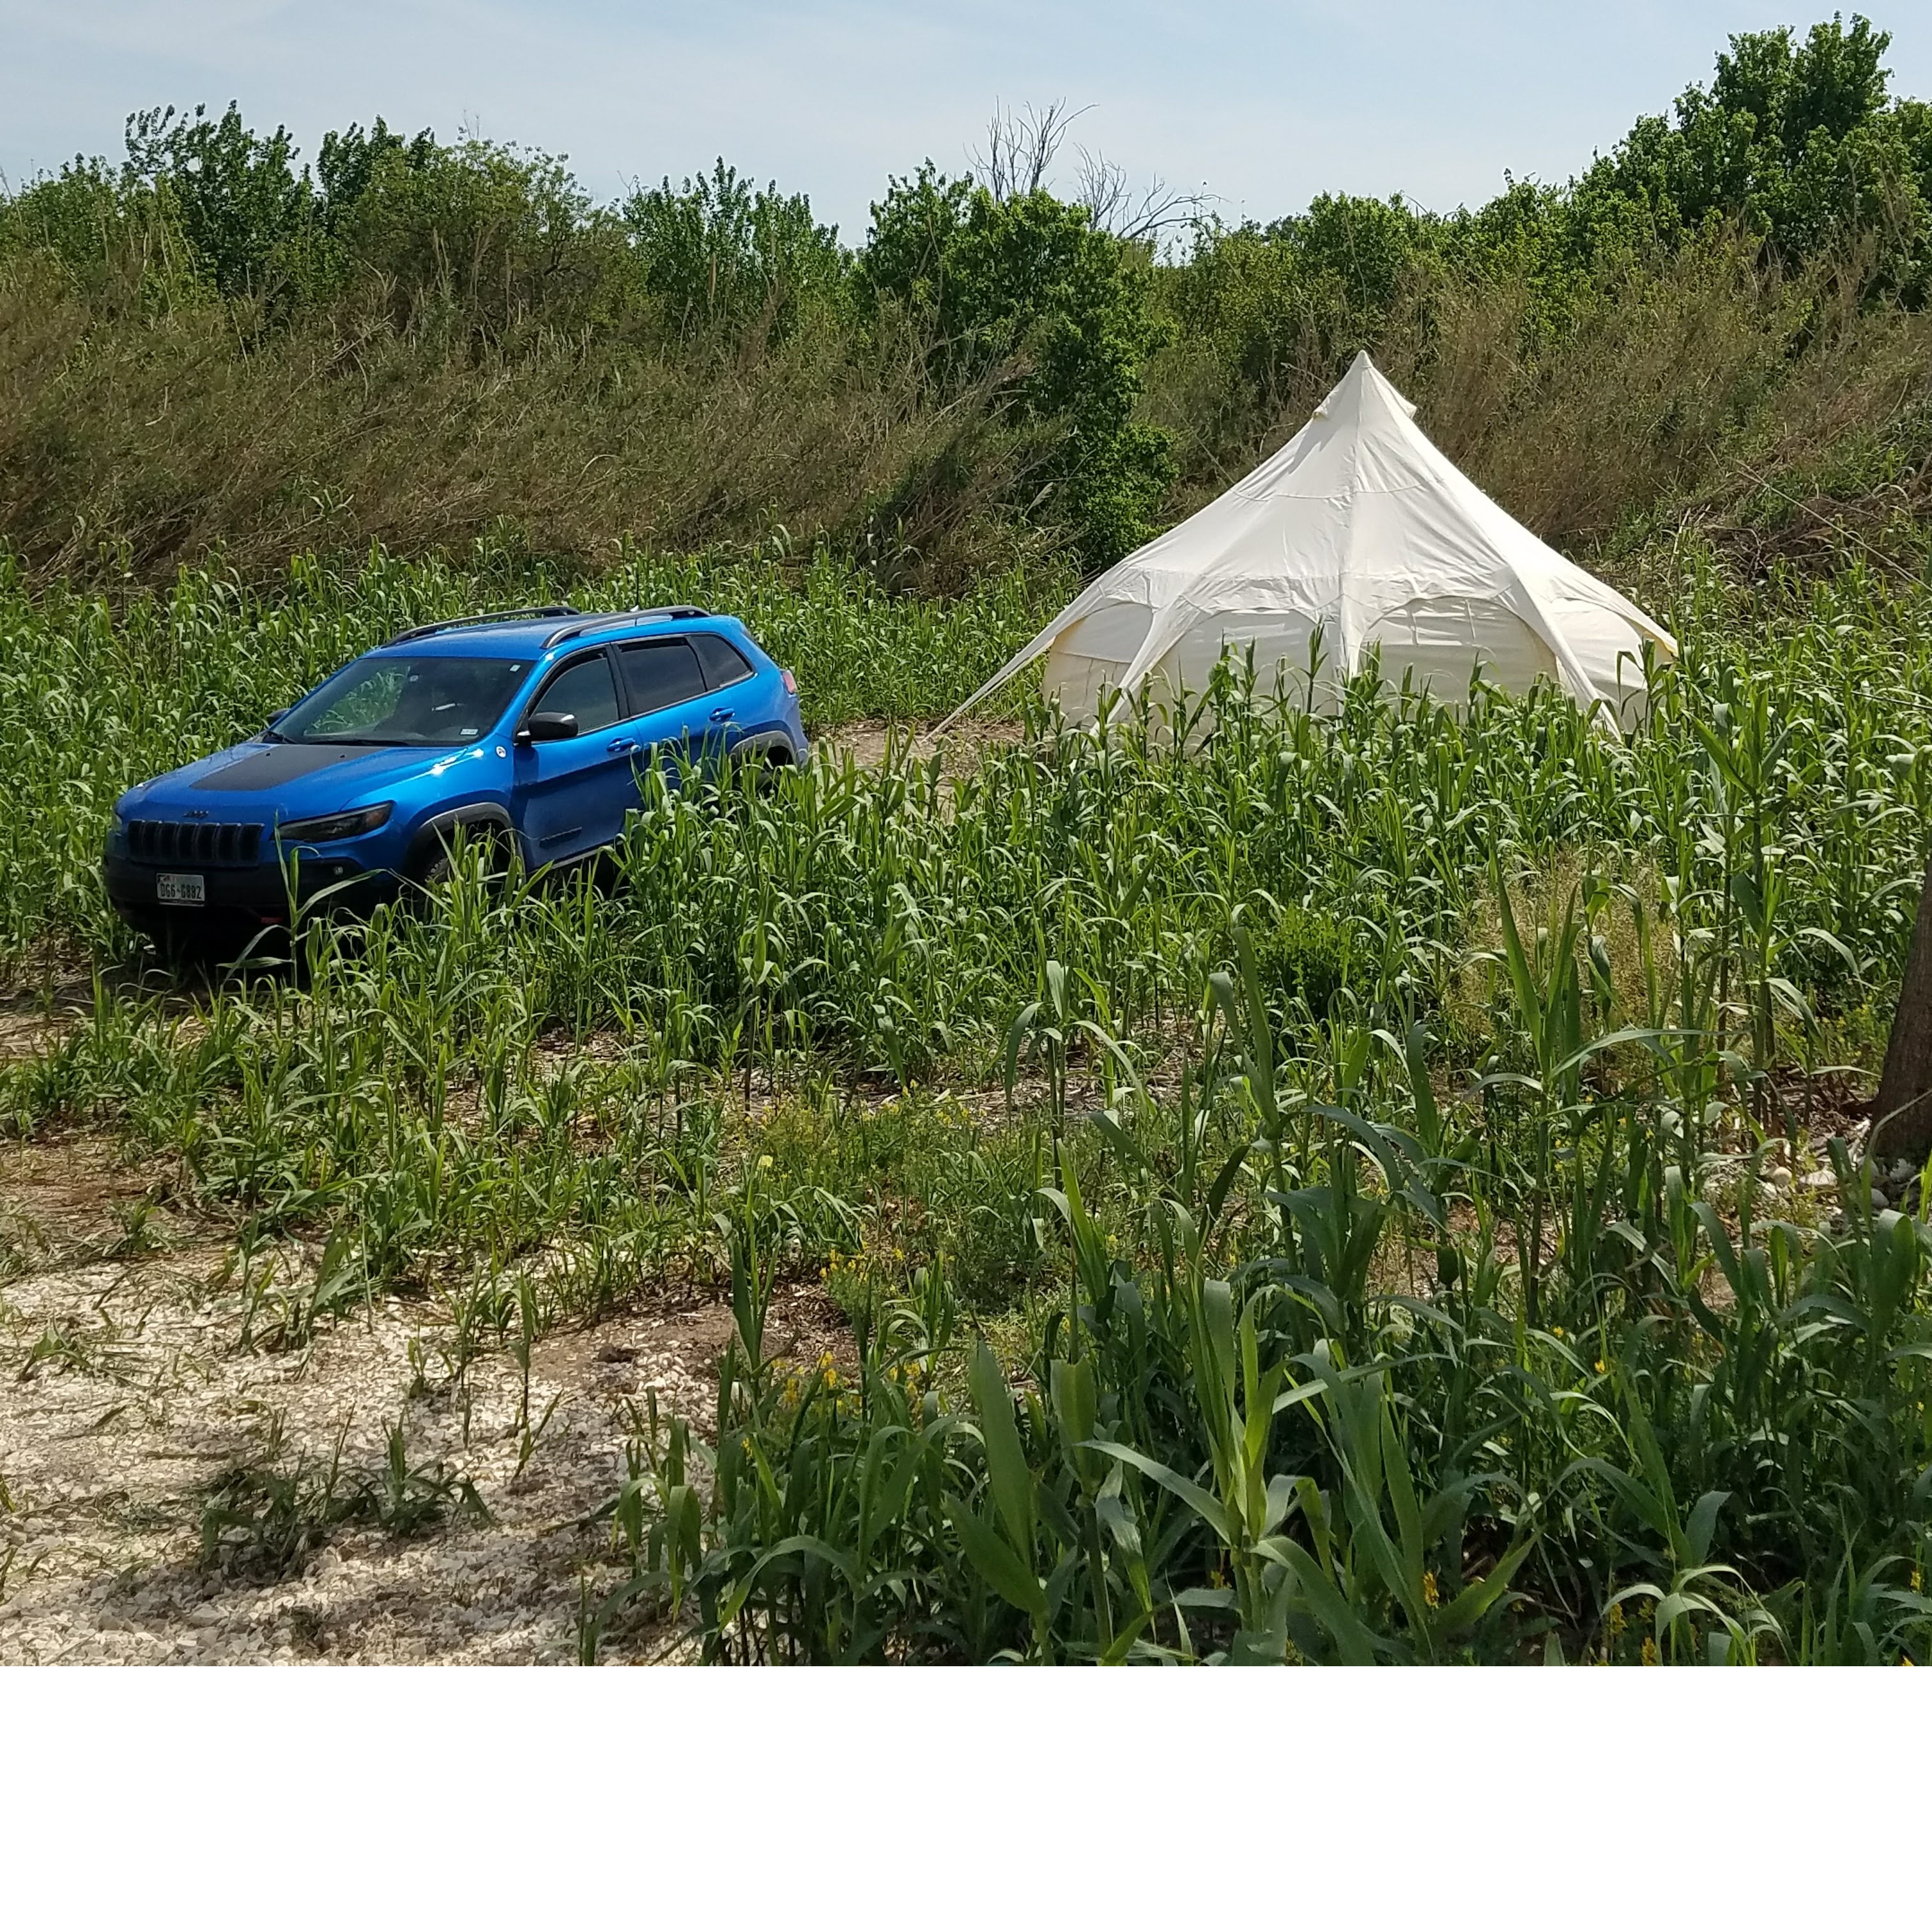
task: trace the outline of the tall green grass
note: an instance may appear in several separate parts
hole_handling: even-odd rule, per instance
[[[832,756],[771,788],[652,784],[609,884],[488,878],[472,854],[435,905],[307,938],[304,968],[196,986],[103,976],[86,1016],[0,1075],[5,1130],[105,1130],[236,1236],[225,1304],[236,1346],[298,1348],[377,1296],[418,1300],[424,1376],[461,1395],[473,1360],[684,1281],[730,1298],[735,1335],[705,1426],[639,1415],[584,1647],[624,1619],[675,1607],[718,1658],[1929,1660],[1932,1438],[1922,1182],[1863,1168],[1849,1130],[1903,961],[1932,788],[1932,600],[1858,574],[1746,594],[1694,561],[1666,584],[1683,658],[1657,676],[1648,726],[1618,737],[1549,692],[1444,709],[1358,683],[1333,719],[1256,706],[1232,664],[1204,696],[1197,753],[1144,711],[1086,735],[1034,712],[1026,740],[952,774],[942,752],[866,770]],[[127,668],[166,644],[238,723],[382,628],[499,587],[375,563],[364,581],[262,605],[198,582],[131,620],[13,593],[12,717],[67,719],[8,779],[41,800],[4,880],[9,931],[127,964],[81,868],[112,785],[100,746],[188,752],[194,702]],[[810,681],[914,716],[975,674],[928,646],[997,656],[1030,620],[1020,584],[958,609],[891,605],[825,565],[796,591],[768,572],[639,575],[634,596],[735,602]],[[778,1299],[822,1286],[853,1322],[850,1354],[784,1360]],[[45,853],[72,854],[72,883],[50,888]]]

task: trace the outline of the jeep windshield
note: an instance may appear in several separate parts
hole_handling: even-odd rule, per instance
[[[351,664],[290,710],[266,735],[272,740],[312,745],[356,744],[383,746],[440,746],[466,744],[478,740],[496,723],[524,678],[529,661],[374,654]]]

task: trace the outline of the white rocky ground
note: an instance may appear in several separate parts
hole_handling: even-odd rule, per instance
[[[582,1604],[614,1582],[606,1529],[584,1520],[620,1484],[632,1412],[654,1390],[661,1408],[706,1422],[729,1316],[706,1295],[668,1288],[594,1328],[551,1335],[532,1352],[530,1418],[556,1407],[520,1474],[521,1373],[511,1356],[495,1353],[470,1366],[467,1439],[460,1394],[443,1371],[434,1304],[382,1301],[324,1330],[308,1351],[277,1354],[238,1347],[241,1310],[220,1233],[158,1209],[145,1220],[141,1252],[117,1254],[145,1186],[98,1142],[80,1139],[0,1150],[0,1209],[19,1272],[0,1294],[0,1662],[574,1661]],[[202,1500],[223,1472],[246,1463],[326,1467],[340,1439],[346,1472],[376,1471],[399,1420],[412,1468],[437,1464],[473,1484],[490,1518],[479,1524],[454,1511],[430,1532],[404,1540],[373,1526],[343,1528],[282,1577],[262,1582],[224,1574],[200,1561]],[[620,1622],[601,1653],[609,1660],[678,1655],[679,1633]],[[804,1294],[790,1310],[800,1348],[830,1339],[830,1306]]]

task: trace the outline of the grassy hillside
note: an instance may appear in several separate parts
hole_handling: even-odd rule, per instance
[[[920,170],[886,184],[856,246],[818,224],[806,197],[716,171],[603,207],[542,156],[352,127],[303,160],[284,133],[155,110],[131,118],[124,160],[79,161],[0,200],[0,530],[34,580],[155,583],[216,553],[251,582],[277,579],[291,552],[460,551],[482,536],[578,573],[605,569],[622,539],[659,550],[828,544],[893,584],[947,589],[1052,552],[1094,568],[1222,487],[1289,433],[1359,346],[1371,346],[1449,453],[1553,541],[1593,551],[1694,520],[1756,570],[1778,554],[1862,555],[1909,570],[1932,445],[1924,301],[1932,255],[1932,119],[1886,88],[1884,34],[1854,21],[1737,38],[1713,75],[1558,188],[1518,182],[1485,207],[1436,215],[1414,204],[1329,195],[1270,224],[1138,224],[1106,176],[1056,197],[1052,130],[1012,129],[985,182]]]

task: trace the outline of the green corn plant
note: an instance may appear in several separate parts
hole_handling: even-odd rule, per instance
[[[628,1575],[590,1607],[586,1582],[578,1622],[578,1661],[596,1664],[602,1640],[615,1619],[640,1598],[664,1600],[664,1613],[674,1622],[680,1616],[692,1579],[704,1563],[703,1501],[692,1466],[706,1460],[702,1443],[694,1443],[688,1424],[679,1418],[661,1418],[655,1391],[647,1391],[644,1412],[630,1406],[624,1480],[616,1493],[589,1516],[587,1522],[609,1522],[612,1547],[628,1563]]]
[[[1192,1605],[1232,1611],[1238,1632],[1231,1656],[1241,1662],[1280,1661],[1285,1658],[1293,1569],[1292,1548],[1279,1534],[1298,1498],[1295,1484],[1286,1472],[1270,1473],[1270,1446],[1276,1416],[1306,1393],[1288,1389],[1286,1364],[1262,1367],[1257,1301],[1251,1300],[1237,1318],[1230,1284],[1190,1276],[1186,1304],[1195,1407],[1209,1448],[1206,1483],[1130,1444],[1096,1440],[1090,1449],[1137,1471],[1172,1495],[1206,1528],[1225,1555],[1232,1586],[1188,1593]],[[1178,1617],[1184,1604],[1177,1598],[1172,1606]]]
[[[989,1587],[1028,1619],[1032,1654],[1041,1662],[1052,1662],[1054,1598],[1066,1586],[1067,1564],[1064,1558],[1044,1579],[1040,1574],[1037,1540],[1041,1527],[1035,1477],[1026,1457],[1015,1416],[1012,1397],[992,1351],[981,1341],[973,1351],[968,1376],[986,1465],[987,1502],[976,1505],[965,1496],[948,1498],[946,1513],[969,1562]]]
[[[1382,1371],[1350,1376],[1332,1349],[1321,1346],[1306,1359],[1312,1377],[1297,1393],[1320,1395],[1320,1414],[1339,1468],[1339,1480],[1325,1492],[1308,1474],[1296,1479],[1295,1493],[1310,1544],[1283,1542],[1279,1552],[1298,1586],[1288,1627],[1313,1654],[1326,1648],[1343,1661],[1440,1660],[1493,1622],[1512,1580],[1534,1549],[1534,1536],[1520,1520],[1510,1544],[1481,1577],[1463,1578],[1462,1534],[1470,1501],[1484,1485],[1481,1477],[1463,1474],[1426,1492],[1418,1490],[1394,1394]]]
[[[1923,1650],[1932,1631],[1932,1599],[1924,1592],[1923,1555],[1881,1556],[1861,1564],[1855,1545],[1847,1538],[1838,1566],[1815,1599],[1807,1588],[1791,1652],[1795,1662],[1822,1665],[1878,1665],[1912,1658],[1913,1647]]]
[[[1618,1373],[1628,1444],[1637,1466],[1634,1470],[1598,1457],[1580,1459],[1573,1472],[1595,1475],[1606,1484],[1648,1542],[1630,1545],[1636,1558],[1666,1580],[1634,1582],[1612,1597],[1606,1610],[1632,1600],[1651,1603],[1655,1660],[1672,1662],[1755,1663],[1761,1640],[1779,1634],[1775,1618],[1751,1594],[1735,1565],[1712,1560],[1712,1546],[1721,1513],[1732,1498],[1728,1491],[1708,1490],[1683,1509],[1634,1378],[1627,1370]]]

